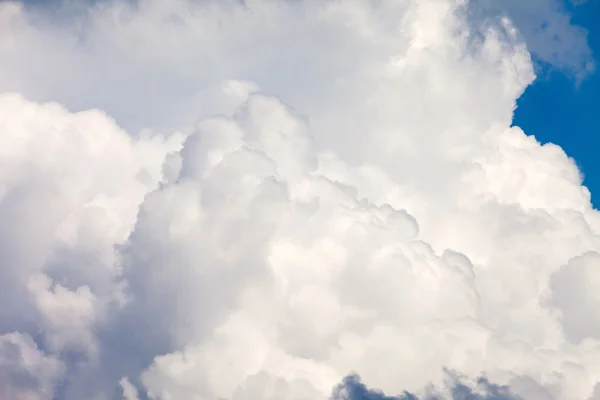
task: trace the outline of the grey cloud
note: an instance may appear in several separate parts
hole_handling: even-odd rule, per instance
[[[430,387],[426,391],[430,393],[419,396],[406,391],[399,395],[389,396],[378,390],[370,389],[363,383],[358,375],[351,375],[345,378],[343,382],[335,388],[332,400],[522,400],[521,398],[511,393],[509,387],[494,384],[487,379],[482,377],[477,379],[474,387],[463,383],[455,374],[448,372],[448,380],[447,395],[435,394],[436,388]]]
[[[425,391],[431,392],[420,396],[406,391],[399,395],[389,396],[380,391],[368,388],[357,375],[351,375],[345,378],[343,382],[334,390],[332,400],[522,400],[521,398],[511,393],[508,387],[499,385],[492,383],[485,377],[477,378],[475,388],[464,383],[452,373],[448,373],[448,387],[445,389],[450,393],[445,395],[430,393],[435,391],[437,391],[433,388],[429,388]]]

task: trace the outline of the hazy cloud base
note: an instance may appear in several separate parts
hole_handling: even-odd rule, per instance
[[[13,2],[0,2],[0,367],[0,396],[17,399],[338,399],[386,398],[453,399],[600,400],[600,246],[600,220],[575,164],[557,145],[543,145],[510,124],[516,100],[534,78],[530,48],[565,70],[579,73],[591,57],[583,35],[553,2],[510,3],[445,0],[247,1],[146,0],[137,2],[100,2],[75,10],[66,5],[54,12]],[[542,39],[528,48],[526,28],[532,19],[545,19],[568,44]]]

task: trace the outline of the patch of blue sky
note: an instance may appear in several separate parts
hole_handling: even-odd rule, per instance
[[[600,51],[600,0],[589,0],[583,4],[575,5],[565,2],[565,6],[571,14],[573,23],[582,27],[588,31],[588,43],[596,60],[596,71],[589,73],[579,81],[574,74],[565,73],[536,59],[538,78],[525,92],[518,101],[513,123],[521,128],[528,134],[534,135],[542,144],[550,142],[560,145],[570,157],[574,158],[584,175],[584,183],[590,190],[595,208],[600,208],[600,77],[598,58]]]

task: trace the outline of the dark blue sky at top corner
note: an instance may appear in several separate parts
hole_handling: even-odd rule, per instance
[[[596,209],[600,209],[600,58],[600,0],[590,0],[576,7],[566,3],[567,10],[571,13],[573,23],[588,30],[588,42],[593,54],[597,70],[578,82],[575,77],[536,62],[536,71],[538,78],[525,92],[517,102],[517,108],[514,115],[513,124],[522,128],[526,134],[534,135],[539,142],[546,143],[550,142],[560,145],[569,156],[575,159],[584,176],[584,183],[589,189],[592,195],[592,201]]]

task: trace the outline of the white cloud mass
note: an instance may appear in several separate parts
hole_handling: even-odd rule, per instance
[[[593,207],[576,164],[555,144],[542,145],[510,123],[516,100],[535,77],[530,53],[543,45],[557,67],[575,70],[590,58],[583,35],[551,1],[536,1],[545,19],[561,21],[559,32],[576,44],[566,47],[542,41],[530,46],[523,25],[529,15],[514,2],[501,3],[452,0],[278,0],[140,0],[136,3],[115,0],[73,8],[66,4],[51,12],[13,2],[0,3],[0,397],[14,399],[293,400],[362,399],[362,382],[343,379],[357,373],[366,384],[387,393],[424,396],[455,399],[600,400],[600,214]],[[447,385],[448,370],[468,378],[458,386]],[[355,386],[333,391],[342,381]]]

